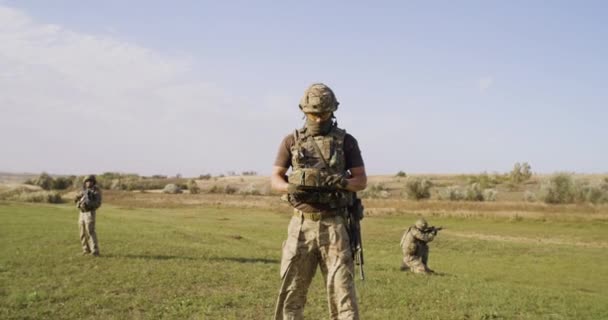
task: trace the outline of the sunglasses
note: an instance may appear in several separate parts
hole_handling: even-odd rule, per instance
[[[332,117],[332,112],[325,112],[321,113],[307,113],[307,117],[312,120],[314,121],[319,120],[323,121],[327,120]]]

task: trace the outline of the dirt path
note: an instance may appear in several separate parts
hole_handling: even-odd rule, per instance
[[[537,244],[544,244],[559,245],[574,246],[592,248],[608,248],[608,242],[604,242],[598,241],[592,242],[570,241],[565,239],[555,238],[534,238],[524,237],[506,236],[486,234],[458,232],[445,230],[441,233],[457,237],[491,241],[510,242],[514,243]]]

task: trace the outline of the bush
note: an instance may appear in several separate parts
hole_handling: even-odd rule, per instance
[[[479,183],[480,187],[483,189],[493,188],[497,185],[503,183],[508,179],[506,175],[501,175],[496,173],[491,175],[485,172],[477,175],[472,175],[466,176],[468,184]]]
[[[226,185],[223,187],[217,185],[213,185],[207,192],[210,193],[215,193],[222,194],[220,193],[229,194],[235,194],[238,190],[238,189],[230,185]]]
[[[120,190],[125,190],[132,191],[137,190],[141,191],[146,190],[154,190],[163,189],[168,184],[175,184],[183,190],[188,189],[189,185],[187,179],[169,178],[162,178],[162,176],[157,175],[150,177],[145,177],[132,174],[106,173],[98,178],[98,186],[103,189]],[[78,188],[82,187],[81,178],[79,183],[77,181]]]
[[[406,190],[408,198],[416,200],[427,199],[431,196],[430,190],[432,186],[431,181],[425,178],[408,177],[406,184]]]
[[[606,181],[596,185],[591,185],[587,182],[575,181],[570,174],[564,173],[558,173],[552,177],[549,181],[542,186],[541,190],[543,200],[547,203],[552,204],[585,203],[599,204],[602,203],[608,203],[608,187],[605,185]]]
[[[200,193],[200,188],[194,179],[190,179],[188,183],[188,189],[191,195],[192,194],[196,194]]]
[[[32,192],[30,189],[23,187],[17,187],[19,188],[15,188],[7,190],[0,192],[0,200],[15,200],[21,193]]]
[[[54,179],[52,185],[52,189],[59,190],[64,190],[70,188],[73,184],[73,180],[76,176],[71,176],[69,177],[58,177]]]
[[[26,202],[46,203],[50,203],[55,204],[62,203],[63,201],[59,192],[55,191],[37,191],[33,192],[26,192],[19,194],[18,198],[14,200]]]
[[[177,194],[182,193],[182,190],[178,185],[174,184],[167,184],[163,189],[163,193],[173,194]]]
[[[529,202],[535,202],[537,200],[536,195],[534,192],[529,191],[525,191],[523,196],[524,200],[524,201]]]
[[[115,180],[113,180],[111,185],[110,188],[112,190],[127,190],[127,188],[125,184],[121,182],[120,178]]]
[[[575,182],[575,201],[580,203],[587,202],[594,204],[598,204],[608,202],[608,192],[604,191],[601,185],[590,185],[586,183]]]
[[[586,191],[584,198],[584,200],[593,204],[597,204],[604,203],[608,202],[608,193],[605,192],[601,187],[597,186],[590,186]]]
[[[52,187],[54,182],[52,177],[44,171],[39,177],[34,180],[34,185],[38,186],[45,190],[50,190]]]
[[[239,194],[244,195],[261,195],[261,193],[258,189],[254,184],[249,184],[248,186],[240,190],[239,189]]]
[[[443,189],[439,192],[439,199],[442,200],[456,201],[460,201],[465,199],[465,194],[461,187],[455,186],[450,186]]]
[[[133,187],[132,181],[136,181],[144,178],[136,174],[127,174],[115,172],[105,172],[100,175],[97,175],[97,184],[100,188],[105,189],[109,189],[118,188],[118,190],[136,190],[139,188]],[[79,189],[82,185],[82,179],[85,177],[81,177],[77,182]],[[119,180],[118,184],[114,181]],[[160,185],[159,189],[163,187]]]
[[[60,193],[56,191],[33,191],[29,189],[25,188],[17,188],[1,193],[0,194],[0,200],[8,200],[26,202],[48,203],[52,203],[54,204],[63,202],[62,198]]]
[[[468,186],[465,191],[465,200],[472,201],[484,201],[483,191],[480,184],[478,183],[473,183]]]
[[[390,195],[390,193],[384,184],[380,183],[376,183],[367,187],[367,188],[360,192],[359,193],[359,197],[364,198],[388,198]]]
[[[605,177],[602,182],[601,182],[599,186],[603,191],[608,192],[608,177]]]
[[[202,180],[208,180],[212,178],[211,174],[201,174],[200,176],[199,174],[199,179]]]
[[[556,204],[573,203],[576,197],[576,188],[573,180],[570,174],[564,173],[559,173],[551,177],[550,180],[541,187],[542,198],[545,203],[552,204]]]
[[[498,192],[494,189],[490,188],[488,189],[484,189],[482,194],[483,196],[483,201],[496,201],[496,199]]]
[[[396,177],[405,177],[408,175],[403,171],[399,171],[396,175]]]
[[[222,189],[217,185],[213,185],[209,190],[206,191],[209,193],[221,193]]]
[[[498,191],[496,191],[496,189],[489,188],[491,189],[484,189],[483,192],[483,201],[496,201],[496,197],[498,196]]]
[[[54,178],[44,172],[34,179],[29,179],[23,184],[35,185],[40,187],[44,190],[64,190],[73,187],[73,181],[77,176],[61,177]]]
[[[238,191],[237,188],[233,187],[229,185],[226,185],[223,190],[225,194],[233,194],[237,192]]]
[[[470,201],[495,201],[498,193],[495,189],[489,188],[485,189],[481,188],[481,183],[473,183],[466,187],[452,186],[445,188],[439,192],[439,200],[459,201],[463,200]]]

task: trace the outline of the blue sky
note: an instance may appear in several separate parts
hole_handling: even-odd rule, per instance
[[[287,2],[127,1],[107,1],[95,4],[78,1],[0,1],[0,86],[8,89],[0,92],[0,135],[16,137],[3,146],[9,156],[0,158],[0,171],[75,173],[111,171],[192,175],[250,170],[268,174],[281,138],[303,122],[296,103],[309,83],[323,81],[332,87],[341,103],[337,115],[339,124],[359,140],[369,174],[390,174],[401,170],[414,173],[461,173],[507,171],[518,161],[528,161],[536,172],[570,171],[608,173],[607,112],[608,3],[600,1],[511,1],[357,2]]]

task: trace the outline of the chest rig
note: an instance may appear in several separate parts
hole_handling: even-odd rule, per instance
[[[294,143],[291,148],[292,164],[292,171],[287,179],[291,183],[304,186],[308,189],[306,193],[290,196],[294,201],[299,202],[325,204],[332,208],[341,208],[349,205],[352,201],[352,193],[341,190],[337,190],[328,191],[325,181],[328,176],[335,174],[345,175],[346,171],[345,167],[344,140],[346,131],[334,125],[327,135],[312,136],[306,132],[306,128],[299,129],[294,132]]]

